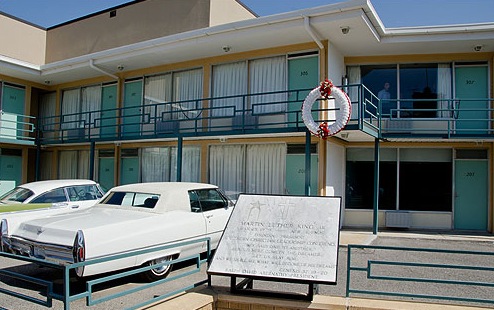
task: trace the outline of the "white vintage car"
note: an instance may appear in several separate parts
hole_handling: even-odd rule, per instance
[[[12,215],[1,220],[0,227],[0,243],[3,251],[10,252],[64,264],[84,261],[139,249],[146,249],[181,241],[197,239],[209,236],[211,240],[211,248],[215,249],[232,211],[233,204],[216,186],[208,184],[173,182],[122,185],[112,189],[94,206],[83,210],[23,221],[22,217]],[[76,270],[78,276],[83,277],[131,267],[154,264],[206,251],[205,242],[199,242],[186,246],[176,247],[161,251],[85,266]],[[172,265],[164,265],[163,267],[150,270],[144,274],[145,278],[151,281],[166,277]]]
[[[92,180],[76,179],[63,179],[59,180],[50,180],[33,182],[20,185],[14,188],[8,192],[0,196],[0,212],[7,212],[27,210],[31,210],[50,207],[61,208],[69,206],[72,208],[89,207],[97,203],[102,197],[104,192],[98,184]]]

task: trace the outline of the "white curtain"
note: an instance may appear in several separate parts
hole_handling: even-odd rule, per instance
[[[203,73],[202,69],[191,70],[173,73],[173,95],[174,93],[173,101],[187,101],[185,102],[175,103],[173,108],[176,112],[176,118],[181,119],[187,118],[189,119],[198,117],[200,110],[193,110],[197,108],[202,108],[202,101],[195,101],[203,97]],[[196,107],[196,103],[200,104]]]
[[[58,179],[74,179],[78,177],[77,172],[78,167],[77,158],[77,151],[60,151],[59,156]]]
[[[182,151],[182,181],[187,182],[200,182],[200,161],[201,149],[198,147],[184,147]]]
[[[54,124],[55,119],[54,119],[56,108],[56,92],[52,92],[41,95],[40,101],[39,112],[39,117],[41,121],[39,126],[42,126],[41,130],[54,130]]]
[[[451,64],[438,64],[438,99],[452,99],[452,79]],[[438,101],[438,109],[448,109],[452,108],[453,103],[449,100],[445,100],[443,101]],[[439,110],[437,116],[447,118],[451,117],[451,110]]]
[[[52,174],[51,176],[52,170],[52,160],[53,152],[49,151],[41,151],[40,156],[40,168],[39,166],[40,172],[40,180],[48,180],[52,179]]]
[[[218,186],[224,190],[227,195],[234,196],[245,191],[245,145],[212,145],[209,149],[209,182]]]
[[[219,97],[241,95],[247,93],[247,64],[244,60],[243,62],[238,62],[213,66],[212,73],[213,78],[212,87],[212,97]],[[217,99],[213,100],[211,105],[213,109],[211,115],[214,116],[234,116],[235,111],[238,113],[247,107],[244,106],[246,103],[244,98],[241,97],[235,98]]]
[[[89,160],[90,156],[89,155],[89,151],[83,150],[85,151],[79,151],[77,152],[78,160],[77,158],[78,168],[77,177],[81,179],[88,179],[89,177]]]
[[[258,145],[247,145],[247,158],[246,163],[247,167],[246,178],[247,192],[261,194],[283,194],[285,191],[286,144],[260,144]]]
[[[167,147],[157,147],[153,148],[143,148],[141,155],[141,164],[142,182],[156,182],[169,181],[170,168],[170,149]]]
[[[277,56],[279,57],[274,57],[252,60],[249,64],[249,76],[250,94],[277,91],[283,91],[287,89],[287,71],[286,56]],[[287,93],[281,93],[279,94],[274,94],[251,97],[251,102],[254,114],[263,113],[276,113],[286,111]]]
[[[64,90],[62,94],[62,104],[61,108],[62,120],[62,129],[67,129],[78,128],[78,116],[72,114],[80,112],[80,89],[72,89],[70,90]]]
[[[349,87],[344,91],[346,91],[352,103],[352,109],[351,118],[352,120],[357,119],[358,119],[358,113],[359,91],[359,87]],[[361,82],[361,74],[360,67],[358,66],[350,66],[347,68],[347,72],[348,80],[349,84],[360,84]]]
[[[90,125],[90,127],[95,127],[94,120],[100,118],[101,102],[102,93],[102,89],[100,85],[96,85],[98,86],[94,86],[86,87],[82,88],[82,95],[81,110],[82,114],[80,120],[82,121],[79,127],[82,127],[84,123],[84,125]]]
[[[171,119],[170,110],[169,105],[162,104],[171,101],[172,87],[172,74],[165,74],[163,75],[153,76],[145,78],[144,93],[144,97],[145,113],[149,113],[153,119],[155,116],[157,121],[162,119],[165,120]],[[167,113],[161,114],[166,111]]]

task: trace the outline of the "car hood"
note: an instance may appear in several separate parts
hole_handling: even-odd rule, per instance
[[[76,234],[78,230],[86,231],[97,230],[103,227],[107,230],[111,230],[112,226],[119,227],[130,225],[135,221],[145,218],[156,216],[153,213],[141,212],[111,208],[97,207],[94,207],[84,210],[61,214],[54,215],[22,222],[12,235],[18,237],[38,242],[72,246]]]

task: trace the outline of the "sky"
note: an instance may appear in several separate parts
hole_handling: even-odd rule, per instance
[[[428,26],[473,23],[494,22],[494,0],[371,0],[385,27],[392,27]],[[0,0],[0,11],[4,12],[43,27],[49,27],[99,11],[133,1],[129,0]],[[259,16],[264,16],[340,2],[345,0],[240,0]]]

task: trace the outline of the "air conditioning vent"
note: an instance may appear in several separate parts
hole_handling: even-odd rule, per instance
[[[387,211],[386,214],[385,223],[386,227],[391,228],[410,228],[411,226],[411,216],[409,212],[407,211]]]

